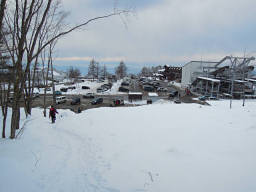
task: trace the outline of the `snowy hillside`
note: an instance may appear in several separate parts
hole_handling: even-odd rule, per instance
[[[98,108],[85,111],[80,114],[75,114],[67,110],[60,110],[56,124],[50,124],[49,118],[42,118],[42,109],[33,109],[33,115],[27,123],[22,135],[14,141],[0,139],[0,182],[1,180],[0,191],[13,192],[19,191],[54,192],[58,191],[67,192],[73,191],[78,192],[137,192],[141,191],[156,192],[249,192],[256,191],[256,126],[255,122],[256,116],[256,101],[248,101],[244,108],[241,101],[235,101],[231,110],[227,101],[212,102],[212,106],[202,106],[195,104],[178,104],[168,103],[126,108]]]

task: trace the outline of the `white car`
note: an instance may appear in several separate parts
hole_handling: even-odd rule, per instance
[[[65,102],[67,101],[65,96],[59,96],[61,97],[56,97],[56,104],[66,103]]]

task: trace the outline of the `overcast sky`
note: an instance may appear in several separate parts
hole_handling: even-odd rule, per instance
[[[139,68],[143,66],[161,65],[165,64],[174,65],[182,65],[191,60],[218,60],[227,55],[234,55],[242,56],[245,51],[247,55],[254,56],[256,52],[256,0],[63,0],[63,8],[70,13],[68,20],[70,26],[80,23],[94,17],[99,16],[113,12],[114,7],[121,9],[132,9],[133,13],[127,16],[117,16],[92,23],[81,30],[72,33],[60,40],[57,47],[56,56],[58,65],[87,66],[92,57],[110,67],[122,60],[132,68]]]

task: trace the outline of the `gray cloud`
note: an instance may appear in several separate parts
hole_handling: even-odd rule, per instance
[[[142,65],[153,64],[178,64],[195,59],[200,59],[217,60],[226,55],[242,55],[245,49],[249,53],[255,53],[256,48],[256,44],[254,35],[256,31],[255,22],[255,13],[256,1],[254,0],[191,0],[164,0],[162,1],[150,1],[148,4],[144,1],[138,5],[134,16],[133,14],[127,17],[114,17],[104,20],[98,21],[89,25],[82,30],[77,31],[60,40],[58,47],[58,53],[57,57],[72,61],[70,58],[100,58],[104,63],[104,58],[113,59],[113,63],[119,58],[123,58],[128,63],[136,63]],[[86,19],[111,12],[114,1],[108,0],[103,3],[99,1],[65,0],[64,5],[65,9],[69,9],[71,13],[69,20],[71,24],[79,23]],[[125,1],[123,4],[127,5],[136,6],[136,1]],[[124,22],[129,27],[124,26]],[[121,5],[123,1],[119,1]]]

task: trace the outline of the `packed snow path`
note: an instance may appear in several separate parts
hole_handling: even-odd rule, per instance
[[[32,118],[27,124],[21,137],[13,141],[0,139],[0,191],[14,192],[19,191],[48,191],[53,192],[57,191],[68,192],[72,191],[101,192],[136,192],[140,191],[161,192],[175,191],[180,192],[249,192],[256,191],[256,126],[255,122],[256,112],[256,102],[249,100],[244,108],[241,101],[234,101],[231,111],[227,101],[211,102],[212,106],[202,106],[195,104],[158,104],[139,107],[125,108],[99,108],[86,111],[80,114],[75,114],[70,111],[61,110],[55,125],[51,124],[49,118],[42,118],[42,109],[34,109]]]

